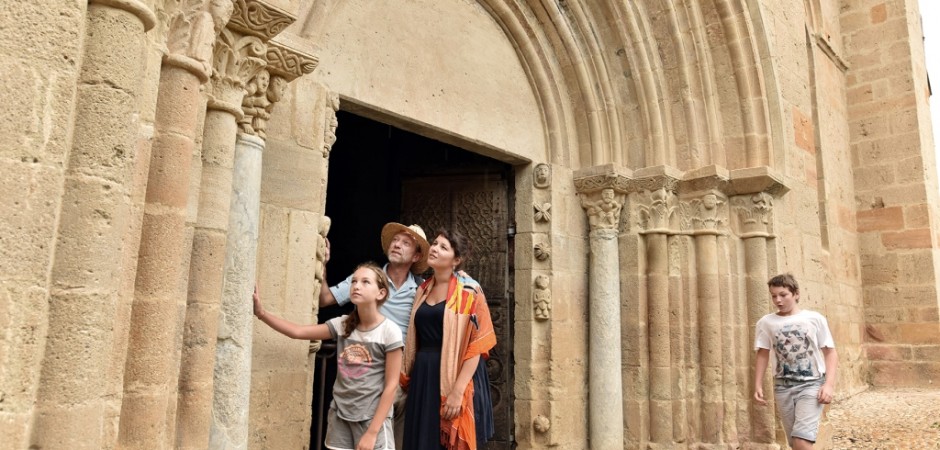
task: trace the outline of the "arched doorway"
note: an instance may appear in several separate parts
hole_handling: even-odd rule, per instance
[[[384,224],[391,221],[422,225],[431,239],[435,230],[444,227],[463,231],[471,240],[474,252],[464,269],[482,285],[491,309],[498,343],[487,362],[497,432],[487,449],[510,449],[513,444],[512,348],[513,300],[512,296],[513,274],[512,260],[514,176],[511,165],[353,113],[340,111],[338,115],[337,141],[331,150],[325,214],[332,219],[330,236],[332,255],[327,276],[330,283],[335,284],[347,276],[358,263],[369,260],[384,263],[385,259],[379,240],[379,232]],[[315,371],[313,425],[311,429],[311,448],[321,448],[325,413],[317,408],[328,408],[332,379],[335,375],[335,354],[329,359],[320,356]],[[320,322],[344,313],[341,307],[324,308],[319,315]]]

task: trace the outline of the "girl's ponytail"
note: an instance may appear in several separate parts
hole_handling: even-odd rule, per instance
[[[379,266],[372,262],[366,262],[357,266],[354,272],[362,268],[370,269],[374,274],[377,287],[381,290],[383,289],[387,292],[385,298],[377,301],[377,306],[381,306],[388,298],[390,294],[387,276],[384,271]],[[359,324],[361,320],[357,309],[354,309],[343,322],[343,333],[344,337],[349,337]]]

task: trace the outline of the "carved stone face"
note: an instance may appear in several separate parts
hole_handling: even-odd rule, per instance
[[[614,199],[615,194],[613,189],[609,188],[607,188],[602,191],[602,199],[606,202],[612,202]]]
[[[714,194],[708,194],[703,197],[703,205],[706,209],[710,210],[716,208],[718,204],[718,197]]]
[[[535,286],[539,289],[546,289],[548,286],[548,277],[547,277],[543,275],[540,275],[536,277],[535,282]]]
[[[266,70],[262,70],[256,75],[255,80],[256,85],[259,93],[263,93],[267,91],[269,85],[270,79],[270,73]]]
[[[550,167],[546,164],[538,164],[535,169],[534,175],[535,177],[535,185],[538,187],[544,187],[549,185],[550,179]]]

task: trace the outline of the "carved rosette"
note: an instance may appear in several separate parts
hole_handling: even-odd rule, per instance
[[[536,222],[543,222],[547,223],[551,221],[551,209],[552,205],[548,202],[540,203],[537,202],[533,204],[534,212],[534,218]]]
[[[536,260],[540,261],[544,261],[548,260],[551,256],[551,248],[549,244],[542,242],[534,245],[533,253]]]
[[[234,5],[234,11],[228,26],[232,30],[267,41],[276,36],[295,21],[296,17],[262,1],[254,0],[235,0]]]
[[[732,198],[732,206],[736,214],[738,221],[738,229],[739,233],[742,238],[758,237],[772,237],[772,216],[773,206],[773,197],[764,191],[754,194],[737,196]]]

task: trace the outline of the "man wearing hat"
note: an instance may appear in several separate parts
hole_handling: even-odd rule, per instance
[[[381,241],[388,260],[384,268],[390,282],[388,299],[380,308],[380,312],[399,326],[405,336],[407,332],[410,315],[417,288],[424,280],[417,275],[428,269],[427,258],[430,246],[423,229],[417,225],[406,226],[399,223],[391,222],[382,227]],[[320,308],[335,304],[346,305],[350,300],[350,293],[351,275],[343,281],[330,288],[324,279],[321,285],[319,304]],[[329,250],[324,262],[328,262]]]

